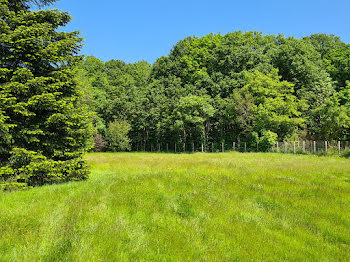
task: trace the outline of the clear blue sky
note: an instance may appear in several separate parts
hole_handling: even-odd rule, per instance
[[[152,63],[160,56],[167,55],[176,42],[188,36],[202,36],[212,32],[225,34],[236,30],[249,31],[262,31],[266,34],[273,34],[282,33],[287,36],[300,37],[314,33],[325,33],[339,35],[345,42],[350,43],[350,0],[278,0],[214,0],[210,1],[204,0],[177,0],[173,1],[161,0],[138,1],[104,0],[97,1],[87,0],[61,0],[51,7],[70,12],[74,19],[64,31],[80,30],[85,39],[85,46],[81,54],[93,55],[105,61],[112,59],[118,59],[130,62],[145,60]]]

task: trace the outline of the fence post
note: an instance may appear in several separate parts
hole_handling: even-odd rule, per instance
[[[329,142],[325,141],[325,150],[326,154],[328,150],[328,143]]]
[[[159,143],[158,145],[158,152],[160,152],[160,147],[161,147]]]
[[[233,150],[234,152],[236,150],[236,146],[234,141],[233,143]]]
[[[192,153],[194,153],[194,143],[192,141]]]
[[[186,143],[183,143],[183,152],[186,152]]]
[[[314,154],[315,153],[316,155],[316,141],[313,141]]]
[[[203,154],[204,150],[204,146],[202,142],[201,147],[201,151]]]
[[[247,145],[245,141],[244,145],[244,149],[246,153],[247,151]]]
[[[293,145],[293,153],[296,154],[296,144],[294,140]]]
[[[214,152],[214,145],[212,141],[211,145],[212,153]]]
[[[276,151],[279,152],[279,142],[277,140],[276,145]]]
[[[222,142],[222,152],[224,152],[224,142]]]
[[[257,152],[259,152],[259,145],[257,140]]]
[[[339,155],[341,152],[341,143],[342,142],[338,141],[338,149]]]
[[[303,153],[305,153],[305,141],[303,141]]]

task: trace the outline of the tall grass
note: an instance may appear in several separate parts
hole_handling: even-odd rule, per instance
[[[243,154],[239,153],[201,154],[100,153],[86,155],[93,171],[88,181],[48,186],[26,191],[6,193],[0,191],[0,261],[193,261],[350,261],[350,161],[342,158],[283,154]]]

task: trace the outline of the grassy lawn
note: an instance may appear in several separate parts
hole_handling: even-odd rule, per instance
[[[88,181],[42,187],[20,192],[0,193],[0,261],[221,261],[350,261],[350,160],[338,158],[282,154],[243,154],[239,153],[191,154],[104,153],[87,155],[87,159],[93,170]]]

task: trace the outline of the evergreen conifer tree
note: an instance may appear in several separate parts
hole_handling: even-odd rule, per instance
[[[0,0],[0,188],[7,189],[36,186],[51,183],[85,179],[89,171],[81,157],[91,144],[92,131],[90,117],[86,110],[79,102],[80,93],[78,83],[74,80],[71,68],[80,57],[76,55],[81,46],[81,39],[78,32],[64,33],[56,30],[68,23],[71,18],[68,13],[55,10],[48,10],[30,11],[29,4],[35,4],[42,6],[55,1],[53,0]]]

